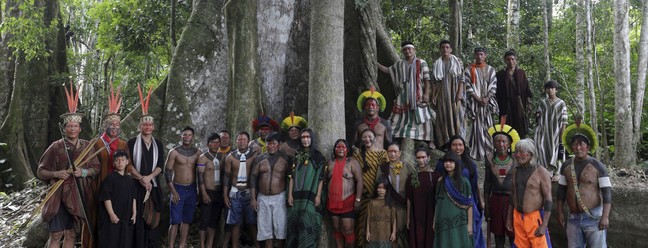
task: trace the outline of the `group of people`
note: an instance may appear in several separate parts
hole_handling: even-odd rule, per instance
[[[389,121],[377,115],[386,108],[386,98],[373,88],[360,94],[356,104],[363,117],[354,127],[352,142],[339,138],[332,146],[332,155],[324,155],[315,146],[316,132],[308,127],[307,120],[292,113],[279,123],[263,114],[251,122],[256,138],[244,131],[235,134],[236,147],[230,146],[230,132],[225,129],[206,138],[207,149],[203,152],[194,146],[194,131],[190,126],[180,130],[181,145],[171,149],[165,160],[162,141],[153,138],[154,120],[148,113],[149,92],[145,98],[139,89],[142,109],[138,135],[127,141],[120,139],[119,92],[110,94],[104,134],[90,143],[78,137],[82,115],[75,112],[78,98],[71,87],[68,95],[69,113],[63,115],[63,138],[50,146],[39,162],[38,177],[56,186],[52,188],[53,196],[44,205],[42,215],[50,234],[49,247],[72,247],[76,238],[75,225],[81,226],[82,247],[155,247],[159,245],[159,227],[163,196],[158,175],[163,174],[168,186],[169,210],[168,247],[174,247],[179,230],[179,247],[185,247],[195,211],[199,207],[198,223],[200,247],[239,247],[242,226],[246,226],[257,247],[317,247],[323,227],[322,216],[330,216],[336,247],[486,247],[487,237],[494,233],[496,247],[504,247],[506,236],[517,247],[550,247],[547,225],[553,206],[551,191],[552,176],[558,181],[557,219],[567,230],[570,247],[605,247],[605,237],[611,203],[611,184],[604,165],[587,154],[597,147],[596,136],[587,125],[578,123],[567,127],[565,103],[556,96],[557,82],[551,81],[544,84],[547,95],[536,112],[538,123],[534,140],[526,139],[531,94],[523,71],[516,66],[516,54],[511,50],[504,55],[508,68],[497,73],[485,63],[486,49],[475,48],[475,62],[464,70],[460,60],[454,56],[449,42],[443,41],[438,45],[442,56],[435,62],[431,74],[425,61],[418,58],[411,41],[402,44],[403,60],[390,67],[379,65],[378,69],[390,75],[397,93]],[[407,138],[418,141],[414,166],[402,161],[400,141]],[[561,135],[566,150],[575,155],[560,165],[558,153]],[[438,147],[447,152],[433,167],[429,150]],[[483,188],[478,182],[479,173],[475,160],[484,160],[486,165]],[[225,238],[216,245],[214,238],[224,215]],[[566,200],[570,213],[566,221],[561,210]],[[484,219],[487,223],[487,233],[481,232]],[[492,120],[498,114],[502,117],[497,125]]]

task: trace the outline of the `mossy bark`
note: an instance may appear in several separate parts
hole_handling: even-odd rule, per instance
[[[222,10],[225,0],[199,0],[193,2],[193,11],[181,35],[172,60],[167,82],[164,104],[164,115],[162,123],[162,138],[168,141],[180,141],[178,134],[185,124],[195,128],[195,141],[199,142],[210,133],[225,128],[224,124],[228,85],[227,76],[227,39],[224,27],[224,17]]]
[[[56,34],[44,41],[47,50],[51,52],[49,58],[38,57],[28,61],[22,53],[16,59],[12,94],[10,98],[9,107],[6,118],[0,128],[0,141],[4,142],[9,144],[8,161],[2,164],[3,170],[11,167],[12,172],[1,175],[3,183],[11,184],[13,189],[18,190],[24,187],[23,183],[32,178],[37,167],[38,160],[50,142],[62,138],[58,130],[59,116],[66,111],[62,106],[64,100],[59,92],[61,83],[60,75],[67,71],[63,27],[61,23],[58,1],[35,1],[35,6],[42,6],[44,11],[44,22],[47,26],[54,21],[58,21]]]
[[[308,102],[309,57],[310,41],[310,22],[311,0],[296,0],[294,6],[294,16],[290,32],[290,36],[286,53],[286,73],[284,89],[284,103],[283,112],[281,116],[285,116],[289,115],[290,111],[294,111],[296,115],[300,115],[307,118],[308,108],[308,104],[303,104]]]
[[[251,122],[260,112],[260,87],[258,77],[257,34],[257,23],[256,18],[257,8],[257,4],[256,0],[230,0],[225,4],[226,24],[228,37],[229,85],[228,91],[227,128],[234,134],[240,131],[246,131],[251,132]]]

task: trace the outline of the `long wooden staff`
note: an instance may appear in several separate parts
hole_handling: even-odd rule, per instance
[[[58,181],[51,186],[48,192],[37,208],[34,210],[30,216],[23,224],[20,228],[24,228],[28,223],[30,223],[34,216],[40,212],[45,204],[51,199],[54,194],[63,183],[66,180],[62,179],[58,179]],[[74,161],[75,167],[82,168],[92,159],[95,157],[107,147],[105,146],[102,147],[89,156],[85,161],[81,161],[93,147],[93,144],[97,141],[99,137],[97,137],[90,141],[88,146],[83,150],[78,158]],[[74,168],[68,168],[68,173],[72,173]],[[111,143],[118,139],[113,139],[108,145],[113,144]]]

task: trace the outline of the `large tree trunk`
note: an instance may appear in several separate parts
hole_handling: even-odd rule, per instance
[[[8,33],[3,33],[0,38],[0,89],[4,89],[0,91],[0,124],[4,121],[7,115],[13,87],[15,63],[15,56],[13,56],[14,49],[11,49],[8,44],[12,37],[12,34]],[[3,18],[10,17],[16,17],[18,14],[17,2],[9,0],[7,0],[3,6],[0,6],[0,22],[2,22]]]
[[[585,0],[577,0],[576,14],[575,23],[575,48],[576,50],[574,66],[576,70],[576,87],[575,91],[576,95],[576,104],[577,112],[584,115],[585,114],[584,97],[585,68],[584,54],[585,38],[585,32],[586,26],[584,14],[585,10]]]
[[[194,0],[191,15],[179,39],[171,64],[166,84],[166,91],[164,104],[165,108],[160,130],[166,141],[179,142],[178,134],[184,125],[193,125],[196,131],[196,141],[200,141],[210,133],[225,128],[224,122],[226,115],[228,81],[227,64],[227,40],[222,10],[225,0]]]
[[[462,48],[462,42],[463,44],[462,35],[462,24],[463,26],[462,17],[463,0],[449,0],[450,14],[450,24],[449,31],[450,41],[452,45],[454,54],[461,58],[463,57]]]
[[[550,4],[551,0],[542,0],[543,16],[543,24],[544,38],[543,42],[544,46],[544,54],[545,76],[545,82],[551,80],[551,68],[549,48],[549,30],[550,20],[552,16],[548,10],[548,4]]]
[[[635,96],[634,107],[634,123],[633,130],[634,138],[632,144],[632,151],[636,151],[637,146],[641,140],[642,135],[641,128],[643,106],[646,83],[646,77],[648,62],[648,1],[643,1],[642,8],[642,19],[641,32],[639,46],[639,59],[637,65],[637,79]]]
[[[58,21],[56,36],[47,37],[44,42],[51,55],[46,58],[41,57],[27,60],[24,54],[19,55],[16,62],[14,84],[7,117],[0,128],[0,141],[10,144],[9,159],[8,163],[1,164],[3,168],[13,168],[12,173],[1,175],[5,183],[13,184],[13,189],[20,189],[24,187],[23,183],[33,177],[39,158],[49,143],[62,137],[58,128],[59,116],[65,112],[64,103],[61,86],[62,82],[57,82],[53,78],[66,71],[66,60],[63,25],[61,20],[58,1],[35,1],[35,6],[43,6],[43,21],[47,27],[53,21]],[[46,109],[42,106],[51,106]]]
[[[596,102],[597,104],[595,89],[594,91],[593,58],[593,46],[592,42],[593,36],[593,32],[592,28],[593,22],[591,7],[592,5],[591,0],[586,0],[585,8],[585,18],[587,23],[586,27],[586,52],[587,62],[586,66],[587,76],[587,81],[589,96],[590,125],[596,134],[598,134],[598,128],[597,111]],[[598,148],[595,155],[598,160],[600,157],[600,153]]]
[[[312,129],[317,131],[317,138],[314,142],[321,152],[327,156],[333,151],[331,147],[335,140],[344,137],[345,123],[344,108],[344,60],[343,56],[344,38],[344,0],[332,0],[330,1],[314,1],[311,16],[312,23],[311,27],[309,83],[309,125]]]
[[[366,91],[373,85],[382,93],[383,89],[376,83],[377,75],[377,55],[376,38],[377,26],[381,21],[381,16],[380,7],[378,1],[369,1],[362,4],[358,4],[354,1],[345,1],[344,27],[344,86],[345,111],[347,131],[345,137],[349,140],[353,140],[355,131],[354,128],[355,123],[362,117],[362,113],[357,110],[355,98],[356,100],[360,93]]]
[[[234,133],[241,131],[251,131],[251,121],[259,115],[261,107],[260,94],[260,87],[258,83],[258,75],[257,36],[257,22],[256,18],[257,6],[257,0],[229,0],[225,5],[226,21],[227,24],[228,42],[229,79],[227,121],[227,126],[230,131]]]
[[[311,0],[296,0],[294,6],[294,12],[286,54],[286,71],[284,90],[284,111],[282,116],[287,116],[290,111],[294,111],[296,115],[305,115],[308,111],[308,105],[303,103],[308,102],[308,95],[303,92],[308,92],[309,84],[308,85],[309,69],[310,29],[310,20]]]
[[[636,154],[632,147],[633,136],[632,129],[633,125],[631,101],[630,66],[629,27],[629,5],[627,0],[614,0],[614,69],[616,82],[615,87],[615,149],[614,162],[617,167],[629,167],[635,163]]]
[[[519,29],[520,15],[519,11],[520,5],[520,0],[508,0],[507,28],[507,35],[506,41],[507,49],[517,49],[519,42]]]
[[[263,63],[259,63],[259,74],[261,86],[261,95],[263,110],[266,114],[278,120],[284,116],[284,93],[286,77],[286,54],[288,49],[290,33],[294,17],[295,0],[280,0],[278,1],[258,1],[257,5],[258,45],[258,56]]]

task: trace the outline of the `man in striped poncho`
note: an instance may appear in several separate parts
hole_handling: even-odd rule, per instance
[[[421,59],[416,57],[416,50],[412,42],[406,41],[401,44],[404,60],[399,61],[389,67],[378,64],[379,70],[390,75],[394,86],[397,97],[394,103],[390,119],[393,130],[393,134],[394,138],[410,138],[416,140],[428,142],[433,148],[432,137],[433,137],[432,120],[434,114],[428,105],[430,89],[430,77],[427,62]]]
[[[486,64],[486,49],[482,47],[476,47],[474,51],[475,62],[466,67],[464,71],[464,79],[466,90],[466,112],[469,122],[467,135],[466,139],[470,148],[470,156],[474,159],[479,160],[483,160],[487,153],[492,152],[494,147],[487,129],[493,125],[492,115],[497,114],[499,110],[495,96],[497,88],[496,71],[492,66]]]

